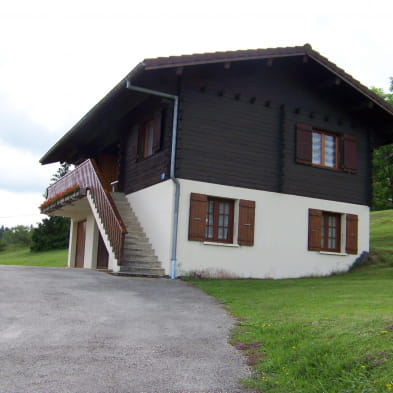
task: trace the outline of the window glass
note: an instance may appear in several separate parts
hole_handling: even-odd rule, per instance
[[[335,149],[336,141],[334,136],[330,135],[325,135],[325,165],[331,167],[335,167],[336,165],[335,158],[336,154]]]
[[[230,242],[232,241],[232,228],[231,228],[233,220],[233,201],[223,200],[212,198],[208,200],[207,208],[206,223],[205,235],[206,239],[213,240],[213,241]]]
[[[314,133],[313,131],[312,138],[312,163],[317,164],[321,164],[321,143],[322,135],[318,133]]]
[[[154,130],[154,126],[153,122],[149,122],[147,125],[145,140],[145,157],[152,155],[153,151],[153,142]]]

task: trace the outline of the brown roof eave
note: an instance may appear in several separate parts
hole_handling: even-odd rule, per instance
[[[96,114],[98,112],[120,91],[124,89],[126,85],[126,81],[132,79],[144,69],[144,62],[140,63],[129,73],[95,105],[62,137],[49,149],[39,161],[43,165],[56,162],[60,160],[57,156],[61,153],[63,146],[72,140],[72,139]]]

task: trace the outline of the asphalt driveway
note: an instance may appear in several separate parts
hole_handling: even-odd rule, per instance
[[[238,383],[238,378],[249,374],[241,354],[227,343],[228,333],[233,321],[215,300],[185,283],[177,280],[118,277],[95,271],[72,269],[0,266],[0,393],[7,393],[159,393],[225,393],[246,391]]]

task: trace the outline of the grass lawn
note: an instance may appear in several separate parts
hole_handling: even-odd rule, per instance
[[[192,281],[195,285],[219,299],[240,322],[232,333],[232,343],[246,355],[248,363],[255,369],[253,377],[244,381],[245,386],[267,393],[373,393],[393,391],[393,211],[372,213],[371,237],[374,254],[373,264],[347,274],[336,275],[326,278],[315,278],[276,280],[212,280]],[[386,256],[379,259],[381,253]]]
[[[58,250],[54,250],[45,252],[31,252],[29,248],[21,248],[19,249],[8,249],[4,251],[0,252],[0,264],[7,265],[24,265],[33,266],[56,267],[65,267],[67,264],[67,249]]]

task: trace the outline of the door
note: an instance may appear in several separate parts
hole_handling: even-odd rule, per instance
[[[108,267],[108,261],[109,255],[101,235],[99,232],[98,246],[97,259],[97,269],[107,269]]]
[[[85,220],[78,222],[77,227],[76,252],[75,255],[75,265],[73,265],[77,268],[83,268],[84,266],[85,243],[86,235],[86,220]]]

